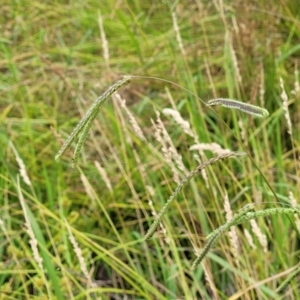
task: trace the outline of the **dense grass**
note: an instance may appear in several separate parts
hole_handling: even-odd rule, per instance
[[[255,210],[289,207],[300,198],[300,141],[299,66],[300,10],[297,0],[279,1],[198,1],[153,1],[62,1],[5,1],[1,2],[0,27],[0,161],[1,246],[0,299],[126,299],[200,299],[300,299],[299,275],[280,288],[299,263],[299,226],[295,217],[277,214],[241,224],[222,236],[197,268],[192,270],[192,263],[205,244],[207,235],[230,219],[230,209],[234,214],[248,203],[254,203]],[[156,79],[132,77],[131,84],[117,91],[127,103],[122,105],[118,97],[109,100],[102,106],[81,152],[77,168],[71,168],[74,145],[56,162],[54,156],[96,98],[125,74],[156,77],[171,81],[185,88]],[[207,167],[205,171],[191,180],[169,208],[152,239],[144,242],[144,237],[157,214],[182,179],[200,164],[219,154],[206,150],[189,150],[195,143],[206,144],[216,143],[224,149],[247,152],[248,156],[231,158]],[[206,107],[206,101],[218,97],[237,99],[266,108],[271,113],[268,118],[261,119],[222,107]],[[190,128],[181,125],[165,112],[166,107],[179,112]],[[110,56],[105,55],[104,32]],[[133,118],[142,130],[143,137],[137,131]]]

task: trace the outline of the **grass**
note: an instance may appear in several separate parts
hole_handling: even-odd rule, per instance
[[[176,4],[168,1],[98,1],[44,2],[20,0],[2,2],[0,49],[0,201],[1,205],[0,224],[0,295],[1,299],[124,299],[238,299],[299,299],[299,221],[293,215],[279,214],[280,210],[297,206],[300,194],[299,135],[300,128],[299,83],[299,8],[296,0],[239,2],[183,1]],[[101,107],[78,157],[77,167],[71,168],[75,143],[55,162],[54,157],[75,127],[98,97],[124,75],[158,77],[162,80],[132,77],[131,83],[117,91],[121,97],[114,96]],[[153,237],[145,242],[147,231],[179,183],[201,164],[219,155],[222,149],[247,153],[247,157],[224,160],[210,166],[189,181],[168,208]],[[217,98],[230,98],[267,109],[269,117],[260,119],[222,106],[206,107],[207,100]],[[255,211],[264,215],[230,228],[226,233],[222,228],[248,203],[253,203]],[[207,244],[206,237],[216,229],[221,235],[201,263],[193,271],[192,264]],[[271,209],[276,209],[276,214],[265,215]],[[164,80],[169,80],[183,87],[168,83]],[[105,38],[109,47],[105,51]]]

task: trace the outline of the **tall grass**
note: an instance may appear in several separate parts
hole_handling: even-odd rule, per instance
[[[0,70],[0,172],[1,202],[0,229],[1,248],[0,295],[1,299],[176,299],[299,299],[299,219],[292,214],[278,214],[284,210],[297,211],[300,192],[299,135],[299,38],[300,34],[299,7],[297,0],[239,2],[207,1],[157,2],[143,1],[102,1],[42,2],[21,0],[13,2],[4,0],[1,5]],[[72,158],[77,141],[56,162],[53,158],[94,101],[114,82],[127,73],[136,76],[153,76],[172,81],[197,95],[202,101],[179,87],[159,80],[132,77],[130,85],[123,88],[106,103],[91,124],[88,136],[79,153],[77,168],[71,168]],[[246,158],[228,159],[207,167],[189,181],[168,208],[153,237],[145,242],[146,233],[178,184],[200,165],[227,151],[242,151],[248,154]],[[259,119],[225,107],[206,107],[207,100],[217,98],[238,99],[251,105],[265,108],[270,114],[269,118]],[[233,224],[229,218],[231,213],[234,218],[247,203],[253,205],[253,210],[245,213]],[[210,241],[212,246],[196,268],[192,269],[194,261]],[[234,225],[236,238],[226,232],[228,224]]]

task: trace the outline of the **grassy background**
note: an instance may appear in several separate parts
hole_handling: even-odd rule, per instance
[[[226,221],[224,202],[227,194],[233,212],[253,201],[258,209],[290,204],[292,198],[299,200],[300,191],[299,134],[300,128],[299,79],[300,39],[299,4],[297,0],[277,1],[182,1],[11,1],[5,0],[1,3],[0,26],[0,202],[1,206],[0,255],[1,259],[0,282],[0,299],[300,299],[298,276],[285,290],[277,293],[276,289],[299,262],[299,235],[292,219],[278,215],[257,221],[259,233],[248,222],[236,228],[239,249],[226,233],[196,272],[190,269],[196,253],[205,245],[205,236]],[[134,78],[129,86],[118,91],[143,132],[147,142],[138,138],[128,114],[115,98],[103,106],[86,142],[77,168],[71,169],[72,148],[56,163],[53,157],[95,98],[124,74],[157,77],[175,82],[197,95],[200,99],[175,85],[148,78]],[[188,150],[198,138],[198,143],[214,143],[233,151],[246,151],[251,157],[224,160],[206,169],[206,178],[200,175],[192,180],[179,196],[163,220],[163,226],[150,241],[144,242],[143,237],[153,220],[154,211],[158,212],[177,185],[176,178],[181,179],[201,162],[216,155],[207,150],[203,153]],[[265,107],[271,114],[267,119],[260,119],[220,107],[209,109],[204,102],[215,97],[229,97]],[[190,125],[197,138],[190,137],[170,116],[163,115],[163,108],[176,109]],[[172,141],[167,146],[174,146],[170,157],[155,136],[160,119]],[[280,77],[287,95],[292,128],[292,135],[284,113]],[[102,21],[110,57],[105,59],[99,17]],[[38,243],[38,255],[34,255],[30,240],[30,230]],[[96,161],[105,171],[108,179],[98,170]],[[173,11],[177,18],[178,32],[172,18]],[[251,234],[253,245],[245,233],[245,228]],[[183,167],[178,166],[178,157],[182,159]],[[70,241],[70,231],[77,244]],[[43,261],[43,268],[39,262],[39,255]],[[182,45],[177,41],[180,34]]]

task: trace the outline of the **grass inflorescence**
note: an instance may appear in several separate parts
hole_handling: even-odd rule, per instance
[[[179,193],[182,189],[192,178],[198,174],[208,166],[213,164],[223,159],[236,156],[241,156],[246,155],[246,153],[238,152],[230,152],[232,153],[222,154],[207,161],[201,164],[193,171],[188,174],[180,183],[166,202],[164,206],[160,211],[156,217],[155,221],[153,222],[151,226],[148,230],[145,237],[145,240],[148,240],[153,234],[159,223],[163,217],[163,216],[167,211],[168,208]]]
[[[265,117],[269,116],[269,112],[264,108],[263,108],[236,100],[223,98],[215,98],[217,99],[212,99],[207,102],[207,106],[220,105],[224,107],[226,107],[239,110],[252,115],[256,117]]]
[[[193,270],[199,265],[216,242],[221,238],[221,234],[232,226],[236,226],[243,223],[248,221],[254,219],[261,217],[265,217],[273,215],[285,214],[290,215],[296,215],[300,216],[300,210],[295,208],[274,208],[266,209],[258,211],[251,212],[254,208],[254,204],[248,204],[235,215],[233,219],[216,229],[207,236],[208,241],[206,245],[198,256],[193,263],[192,268]]]
[[[98,98],[96,100],[72,132],[56,155],[54,160],[58,160],[65,152],[80,133],[81,133],[80,137],[75,150],[73,158],[73,166],[77,165],[78,156],[85,140],[91,127],[92,123],[98,114],[100,108],[110,96],[124,85],[129,84],[131,77],[127,76],[122,79],[118,81],[114,84],[108,89]]]

